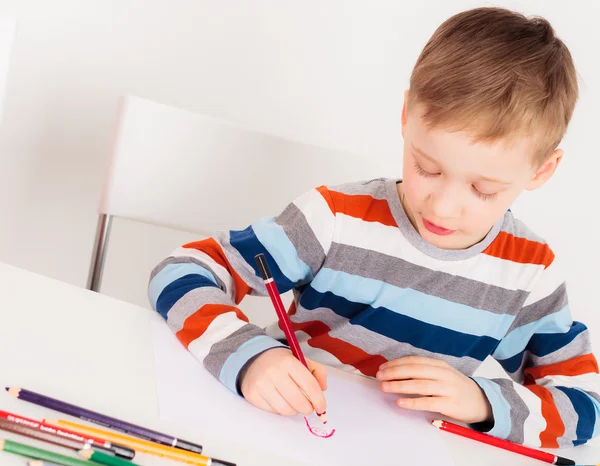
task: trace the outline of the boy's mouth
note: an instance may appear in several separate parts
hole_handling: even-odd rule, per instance
[[[450,230],[435,224],[424,218],[422,218],[423,223],[426,229],[432,233],[437,234],[435,235],[445,236],[449,235],[455,232],[457,230]]]

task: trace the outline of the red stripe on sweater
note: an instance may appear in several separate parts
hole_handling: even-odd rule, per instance
[[[183,248],[196,249],[208,255],[218,264],[225,268],[232,277],[234,282],[235,292],[235,303],[239,304],[244,297],[250,292],[250,288],[244,281],[229,262],[224,252],[219,244],[212,238],[208,238],[203,240],[190,243],[183,245]]]
[[[330,336],[329,333],[331,329],[325,324],[319,321],[311,321],[300,323],[292,322],[293,331],[302,331],[311,336],[307,343],[313,347],[322,349],[332,354],[341,362],[352,366],[365,375],[374,377],[381,364],[387,362],[387,359],[379,355],[372,355],[342,340]]]
[[[484,252],[484,253],[498,258],[520,263],[542,265],[546,268],[554,261],[554,254],[548,245],[520,237],[517,237],[509,233],[504,232],[500,232],[496,238]]]
[[[186,319],[182,329],[176,333],[177,337],[187,348],[191,342],[202,336],[215,318],[228,312],[235,312],[238,319],[248,322],[248,319],[238,308],[221,304],[206,304],[193,314]]]
[[[599,371],[598,362],[593,354],[586,354],[568,360],[559,362],[552,364],[524,369],[525,378],[531,382],[547,376],[559,375],[560,376],[576,376],[591,373],[598,373]]]
[[[565,431],[565,427],[557,408],[551,393],[548,389],[542,386],[529,384],[525,386],[542,400],[541,411],[543,416],[547,423],[546,429],[540,433],[541,448],[558,448],[558,444],[557,439],[563,435]]]

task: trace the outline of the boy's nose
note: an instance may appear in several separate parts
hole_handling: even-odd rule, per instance
[[[445,190],[433,194],[431,197],[431,205],[433,213],[438,219],[447,219],[456,218],[460,210],[460,202],[458,196],[450,190]]]

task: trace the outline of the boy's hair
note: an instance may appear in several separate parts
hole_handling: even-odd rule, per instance
[[[411,75],[408,102],[420,104],[423,108],[423,118],[430,128],[441,126],[454,130],[468,130],[474,133],[475,140],[489,142],[531,135],[535,143],[534,164],[541,165],[556,148],[564,136],[578,98],[577,76],[571,54],[547,20],[538,17],[528,18],[521,14],[502,8],[483,7],[462,12],[448,19],[437,29],[420,54]]]

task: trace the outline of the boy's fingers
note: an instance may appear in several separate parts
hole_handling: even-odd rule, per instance
[[[277,414],[277,412],[268,402],[264,397],[257,393],[253,393],[246,397],[247,401],[256,407],[265,411]]]
[[[294,367],[294,369],[290,371],[290,375],[294,381],[307,395],[314,409],[319,413],[326,411],[326,403],[324,395],[320,385],[315,376],[303,366],[300,364]]]
[[[383,382],[381,385],[382,390],[389,393],[435,396],[445,396],[445,385],[437,381],[429,380],[405,380],[403,381],[399,381]]]
[[[403,408],[411,410],[420,411],[427,411],[434,412],[443,413],[446,402],[446,398],[442,397],[423,397],[421,398],[399,398],[397,401],[397,405]]]
[[[447,368],[436,366],[416,364],[408,364],[404,365],[399,365],[386,368],[376,373],[376,378],[380,380],[395,380],[418,379],[445,380],[450,377],[451,373]]]
[[[262,394],[263,397],[272,408],[278,413],[285,416],[292,416],[297,414],[297,411],[293,409],[287,401],[282,396],[274,385],[272,385],[265,390]]]
[[[381,370],[386,368],[398,366],[403,365],[427,365],[439,367],[450,367],[445,361],[421,356],[409,356],[406,357],[395,359],[387,362],[381,365],[379,369]]]
[[[308,416],[313,410],[313,406],[295,382],[290,376],[287,376],[278,381],[276,388],[280,394],[297,413],[301,413]]]
[[[261,396],[259,396],[255,405],[256,406],[263,410],[270,412],[274,414],[278,414],[276,410],[272,407],[268,401]]]

